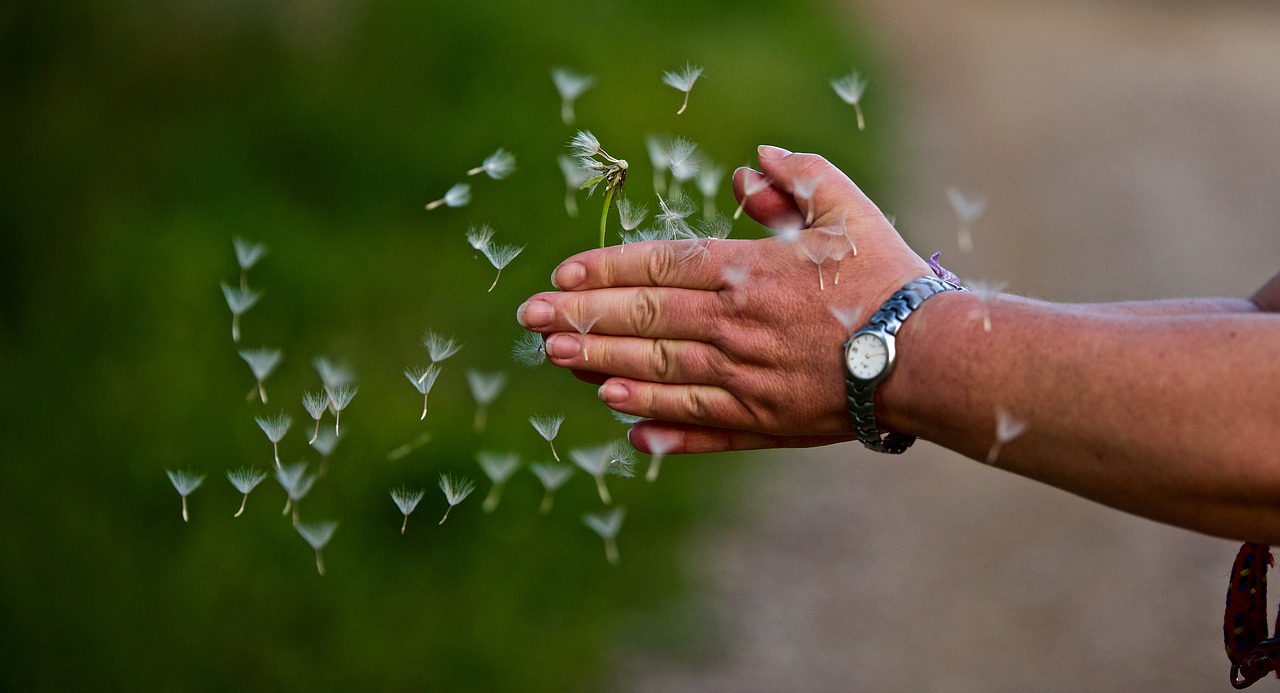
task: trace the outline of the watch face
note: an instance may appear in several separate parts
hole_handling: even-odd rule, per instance
[[[852,339],[846,351],[846,360],[849,373],[855,378],[862,380],[871,380],[881,375],[886,369],[889,359],[889,352],[885,341],[878,335],[871,333],[865,333],[856,336]]]

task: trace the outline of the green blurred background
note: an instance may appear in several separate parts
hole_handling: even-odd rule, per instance
[[[581,199],[582,217],[567,218],[557,160],[574,129],[562,124],[549,70],[562,64],[597,76],[599,84],[577,102],[578,124],[633,164],[628,196],[654,207],[644,137],[686,135],[726,169],[752,162],[759,142],[825,153],[878,199],[888,127],[863,135],[827,83],[855,66],[876,83],[876,59],[818,4],[765,2],[415,2],[409,1],[19,2],[0,8],[0,374],[3,378],[4,463],[0,465],[0,689],[181,690],[592,690],[609,684],[609,655],[639,645],[698,653],[701,626],[679,558],[689,527],[713,518],[735,466],[714,457],[669,462],[659,483],[614,479],[610,487],[628,511],[617,569],[579,517],[600,507],[590,480],[579,474],[564,488],[550,517],[536,514],[542,488],[528,471],[519,472],[493,516],[479,510],[487,481],[438,528],[444,502],[434,483],[441,470],[480,478],[476,449],[511,450],[538,461],[546,448],[525,420],[530,414],[564,412],[560,450],[602,442],[624,434],[586,386],[549,366],[524,370],[509,359],[519,302],[543,289],[558,259],[593,245],[600,198]],[[298,396],[319,383],[310,362],[321,354],[352,366],[362,389],[342,419],[347,432],[326,475],[303,504],[303,518],[340,520],[320,578],[310,549],[279,512],[285,495],[271,478],[255,491],[242,518],[225,470],[248,464],[269,469],[271,449],[253,417],[285,409],[299,421],[281,445],[282,459],[314,461]],[[233,236],[266,243],[271,251],[248,278],[265,296],[243,319],[243,342],[234,346],[219,282],[237,282]],[[425,424],[402,369],[427,362],[418,338],[427,327],[460,337],[466,347],[445,365]],[[520,171],[504,182],[472,177],[473,201],[467,208],[422,210],[499,146],[516,152]],[[473,405],[462,375],[467,368],[507,371],[512,379],[482,435],[471,431]],[[492,271],[462,240],[467,226],[492,224],[499,242],[528,245],[489,294]],[[269,406],[244,400],[254,381],[236,349],[261,345],[283,348],[285,362],[268,381]],[[184,525],[165,469],[187,468],[207,474]],[[681,98],[660,77],[688,61],[706,68],[683,116],[674,115]],[[404,536],[387,490],[402,482],[428,491]],[[386,453],[425,432],[431,442],[395,463]],[[866,104],[871,122],[889,120],[883,92]],[[716,203],[728,213],[734,204],[726,181]],[[760,229],[744,218],[734,235],[756,235]]]

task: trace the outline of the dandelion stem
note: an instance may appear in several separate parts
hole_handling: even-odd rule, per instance
[[[316,421],[315,429],[311,438],[308,442],[309,445],[315,443],[318,438],[321,422],[319,418]]]
[[[540,505],[540,514],[545,515],[550,513],[554,503],[554,495],[552,491],[548,489],[549,490],[544,491],[544,495]]]
[[[258,394],[260,398],[262,403],[267,403],[267,395],[266,395],[263,381],[259,380],[257,386]]]
[[[247,502],[248,494],[246,493],[243,497],[241,506],[240,506],[238,511],[234,515],[233,517],[239,517],[244,512]]]
[[[322,577],[325,574],[324,565],[321,551],[318,548],[315,552],[316,556],[316,564],[318,572]]]
[[[1001,440],[997,439],[993,444],[989,451],[985,461],[989,465],[995,465],[999,455],[1002,450],[1003,444]]]
[[[424,420],[428,412],[428,402],[429,394],[424,394],[424,405],[422,413],[420,420]]]
[[[684,99],[680,108],[677,112],[677,116],[681,114],[686,110],[689,98],[689,91],[684,91]]]
[[[477,406],[473,423],[474,430],[477,432],[481,432],[485,429],[487,420],[487,407],[483,406]]]
[[[620,562],[620,558],[615,537],[605,537],[605,549],[608,562],[612,565],[617,566]]]
[[[187,498],[184,494],[182,497],[182,514],[184,522],[189,522],[189,518],[187,504]]]
[[[602,211],[600,226],[600,248],[605,247],[606,239],[606,228],[609,209],[614,196],[614,190],[611,186],[606,189],[604,204]]]
[[[500,277],[501,272],[501,268],[499,268],[496,275],[494,280],[490,287],[489,286],[488,292],[491,292],[496,286]]]
[[[404,535],[406,531],[407,527],[408,514],[407,516],[407,513],[404,517],[404,521],[402,523],[401,534]]]
[[[493,484],[482,505],[482,509],[487,513],[492,513],[497,507],[500,502],[504,485],[502,484]]]
[[[561,460],[554,446],[553,440],[548,440],[554,458],[556,462],[562,461]]]
[[[281,465],[278,454],[278,443],[273,442],[273,450],[275,463],[278,469]]]
[[[561,111],[562,121],[566,124],[572,124],[575,120],[575,112],[573,102],[571,99],[562,99],[562,106]]]
[[[293,507],[293,502],[292,498],[287,498],[286,503],[282,511],[282,515],[288,515]]]
[[[606,505],[612,505],[612,500],[606,485],[603,475],[596,476],[597,489],[602,502]]]
[[[468,170],[467,175],[469,176],[476,175],[482,173],[486,170],[484,166],[480,166]]]
[[[239,314],[234,314],[232,322],[232,332],[233,342],[239,343],[240,337]]]
[[[825,285],[823,277],[822,266],[823,265],[819,264],[817,266],[820,283],[820,291],[825,291]]]
[[[454,506],[450,505],[446,510],[445,514],[439,522],[438,525],[443,525],[449,515],[450,512]]]
[[[340,436],[340,416],[341,410],[335,410],[335,436]]]
[[[659,475],[661,466],[662,458],[659,456],[655,456],[650,463],[646,475],[646,479],[648,482],[652,482],[656,481]]]
[[[860,103],[856,102],[853,104],[856,116],[858,129],[861,131],[865,130],[865,123],[863,114]]]

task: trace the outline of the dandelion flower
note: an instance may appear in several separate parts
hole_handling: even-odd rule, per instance
[[[482,505],[482,509],[487,513],[492,513],[498,506],[506,482],[519,468],[521,464],[520,457],[514,453],[496,453],[484,451],[476,453],[477,461],[486,475],[493,484]]]
[[[625,517],[625,508],[618,507],[599,513],[583,515],[583,522],[599,536],[604,540],[607,561],[612,565],[618,565],[620,561],[616,540]]]
[[[541,335],[534,332],[522,332],[512,347],[512,358],[523,365],[532,368],[539,366],[546,361],[545,343]]]
[[[987,465],[994,465],[1004,446],[1018,438],[1026,432],[1027,422],[1017,418],[1003,408],[997,407],[996,412],[996,433],[994,442],[987,455],[986,460]]]
[[[182,515],[184,522],[189,522],[189,517],[186,497],[199,487],[205,478],[204,474],[196,474],[189,470],[166,470],[167,475],[175,489],[180,495],[182,499]]]
[[[407,527],[407,521],[409,516],[414,510],[425,494],[424,490],[409,491],[404,485],[399,486],[390,491],[391,498],[403,515],[404,519],[402,523],[401,534],[405,534]]]
[[[424,420],[428,410],[428,400],[430,392],[440,372],[440,368],[434,364],[425,368],[416,367],[405,370],[404,374],[411,384],[424,398],[424,404],[420,420]]]
[[[477,253],[487,248],[494,234],[494,230],[486,224],[482,224],[480,227],[470,226],[466,233],[466,238],[468,243],[473,249],[473,259],[477,258]]]
[[[843,101],[854,107],[859,131],[865,130],[865,123],[863,113],[860,106],[860,102],[868,82],[858,72],[854,71],[849,74],[831,81],[831,86]]]
[[[565,208],[568,215],[572,218],[577,218],[579,211],[576,199],[576,194],[591,177],[591,173],[583,168],[571,157],[562,154],[557,157],[564,178],[566,187],[565,198]]]
[[[576,315],[571,313],[566,316],[569,323],[583,338],[582,340],[583,356],[584,361],[589,361],[589,357],[585,337],[596,323],[599,319],[599,315],[588,316],[586,315]]]
[[[464,206],[470,202],[471,196],[471,188],[469,184],[463,183],[459,183],[449,188],[446,192],[443,198],[430,202],[425,206],[426,210],[433,210],[443,205],[453,208]]]
[[[268,417],[255,417],[255,420],[273,445],[275,463],[278,469],[280,465],[278,451],[278,444],[283,438],[293,423],[292,417],[282,411],[276,415]]]
[[[747,200],[751,196],[763,191],[768,188],[771,184],[767,178],[761,177],[746,176],[744,179],[742,200],[737,207],[732,217],[735,220],[739,219],[742,213]]]
[[[443,472],[439,477],[439,485],[446,498],[449,506],[444,515],[438,524],[442,524],[446,521],[450,511],[475,490],[475,483],[473,479],[452,476]]]
[[[466,377],[469,387],[477,406],[474,422],[474,427],[477,432],[483,431],[486,425],[488,408],[501,393],[506,383],[506,374],[499,372],[488,373],[474,370],[467,370]]]
[[[255,305],[261,296],[259,292],[243,287],[238,288],[222,283],[221,287],[227,304],[233,316],[232,325],[232,332],[233,342],[239,343],[240,339],[240,316],[246,312]]]
[[[659,431],[645,428],[639,432],[639,436],[645,445],[650,451],[651,459],[646,475],[646,480],[653,483],[658,478],[662,462],[665,456],[674,450],[679,441],[678,436],[670,431]]]
[[[625,183],[628,170],[628,161],[610,156],[601,146],[597,138],[588,131],[578,131],[568,145],[578,159],[578,163],[587,173],[589,178],[580,185],[578,189],[589,189],[589,195],[603,182],[605,189],[605,197],[600,224],[600,248],[605,246],[608,211],[615,198],[620,197]]]
[[[287,501],[282,514],[289,514],[292,509],[292,522],[297,525],[299,521],[298,508],[300,501],[308,495],[318,477],[316,475],[307,473],[307,465],[304,461],[277,468],[275,475],[278,482],[285,491],[287,496]]]
[[[243,467],[233,471],[229,470],[225,473],[231,483],[243,496],[242,503],[238,510],[233,517],[239,517],[243,512],[246,506],[249,493],[262,481],[267,477],[266,471],[259,471],[252,467]]]
[[[338,525],[337,521],[323,521],[314,523],[298,523],[296,527],[297,531],[314,550],[316,557],[316,566],[319,574],[323,576],[325,571],[322,555],[322,550],[331,539]]]
[[[542,484],[544,488],[544,495],[540,505],[540,514],[547,515],[553,507],[555,492],[572,476],[574,468],[568,464],[546,463],[533,463],[529,467]]]
[[[694,84],[703,72],[703,68],[686,63],[684,70],[664,72],[663,79],[664,83],[684,93],[684,99],[681,106],[677,112],[678,116],[686,110],[689,96]]]
[[[320,432],[320,426],[323,415],[328,408],[329,399],[326,393],[322,391],[318,392],[313,392],[305,391],[302,396],[302,403],[309,415],[315,422],[315,428],[312,437],[308,440],[308,444],[314,444]]]
[[[973,248],[972,232],[971,231],[973,222],[985,211],[985,200],[978,198],[966,198],[964,194],[956,188],[952,187],[947,189],[947,196],[959,223],[957,240],[961,251],[970,252]]]
[[[358,386],[348,383],[325,389],[329,398],[330,408],[335,412],[335,435],[340,435],[340,414],[347,407],[358,391]]]
[[[256,388],[250,390],[246,399],[252,399],[255,393],[260,397],[262,403],[267,403],[267,398],[264,387],[264,382],[274,371],[281,361],[282,353],[279,349],[271,349],[264,347],[256,349],[246,349],[239,352],[240,356],[249,366],[256,380]]]
[[[572,125],[575,120],[575,113],[574,104],[578,97],[594,86],[596,81],[593,76],[583,74],[569,68],[559,67],[552,69],[551,76],[562,102],[561,109],[562,122],[566,125]]]
[[[548,416],[540,415],[534,415],[529,418],[529,422],[538,433],[542,437],[549,443],[554,459],[559,462],[560,458],[554,446],[554,441],[565,418],[563,415]]]
[[[523,251],[524,246],[508,245],[488,245],[483,251],[486,257],[497,270],[497,275],[488,290],[490,292],[495,288],[500,276],[502,270]]]
[[[501,180],[515,171],[516,167],[516,156],[504,149],[500,148],[482,162],[481,166],[473,168],[468,171],[468,176],[484,173],[494,180]]]

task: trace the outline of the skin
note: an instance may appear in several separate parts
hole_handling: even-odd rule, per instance
[[[914,435],[982,461],[994,445],[997,408],[1027,423],[1026,432],[1000,449],[996,466],[1132,513],[1212,535],[1280,544],[1280,329],[1280,273],[1248,300],[1220,298],[1085,305],[1058,304],[1002,294],[985,296],[993,330],[982,330],[982,296],[954,291],[927,300],[898,332],[896,369],[876,390],[876,417],[881,429]],[[851,332],[832,315],[831,306],[851,311],[858,327],[892,292],[931,271],[852,181],[820,156],[760,147],[760,171],[736,170],[733,186],[748,215],[772,229],[797,228],[812,214],[811,229],[845,230],[858,252],[844,259],[840,284],[833,285],[834,261],[824,263],[826,290],[819,290],[816,265],[783,238],[713,241],[700,251],[690,242],[655,242],[589,251],[566,259],[552,274],[557,291],[534,295],[517,310],[521,325],[545,335],[548,360],[599,386],[599,398],[614,410],[650,418],[631,429],[631,443],[646,453],[655,432],[678,453],[825,445],[854,439],[845,404],[842,344]],[[568,315],[600,317],[590,334],[580,335],[569,325]],[[794,183],[819,178],[812,198],[793,196]],[[743,201],[745,184],[763,175],[771,184]]]

